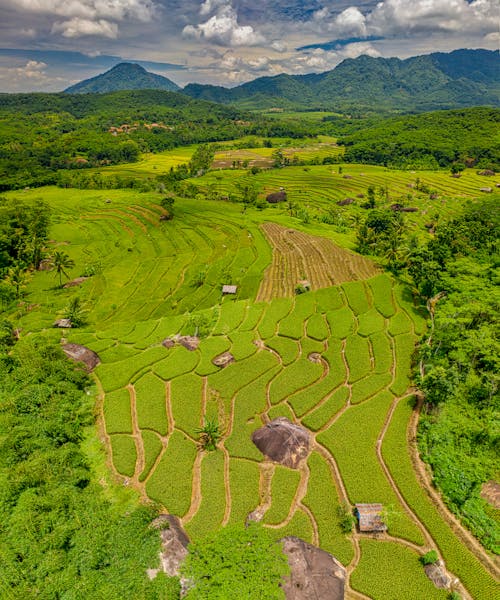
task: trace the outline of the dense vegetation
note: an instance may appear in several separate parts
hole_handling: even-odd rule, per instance
[[[377,164],[399,168],[435,169],[457,165],[457,171],[463,170],[465,166],[500,170],[500,140],[498,135],[500,119],[500,109],[486,108],[472,108],[468,109],[445,111],[386,120],[346,136],[339,143],[346,145],[345,161]]]
[[[93,425],[92,395],[86,395],[90,385],[88,377],[68,361],[58,346],[42,338],[29,338],[12,346],[13,338],[4,336],[0,361],[0,595],[5,598],[79,599],[85,597],[117,599],[129,597],[151,599],[178,598],[178,581],[160,578],[150,583],[145,569],[157,566],[159,546],[158,532],[149,527],[155,512],[150,508],[113,504],[106,498],[105,490],[96,481],[96,476],[82,447],[88,427]]]
[[[409,265],[419,289],[427,295],[443,294],[435,307],[435,324],[430,345],[423,344],[419,353],[425,367],[421,385],[427,397],[427,411],[422,417],[419,433],[420,446],[425,460],[432,466],[435,483],[443,493],[451,509],[458,514],[487,548],[496,553],[500,553],[500,529],[494,509],[480,496],[482,485],[497,476],[499,440],[497,425],[500,406],[499,382],[500,352],[499,328],[500,300],[498,285],[498,241],[500,237],[500,223],[497,197],[474,208],[469,208],[464,215],[438,227],[435,238],[416,254]]]
[[[56,183],[57,171],[63,169],[84,169],[89,167],[137,161],[141,152],[155,152],[193,143],[235,139],[250,134],[299,137],[310,134],[310,128],[290,121],[282,122],[253,115],[231,108],[191,99],[173,92],[136,90],[102,94],[77,95],[59,94],[0,94],[0,189],[5,190]]]

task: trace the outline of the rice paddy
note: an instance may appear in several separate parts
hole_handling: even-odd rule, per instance
[[[98,405],[108,457],[115,476],[181,519],[194,539],[227,523],[243,522],[255,510],[277,538],[294,534],[330,551],[350,569],[350,587],[373,598],[444,597],[427,582],[417,558],[429,548],[429,532],[450,568],[475,598],[485,598],[495,588],[493,579],[440,516],[419,486],[404,450],[411,409],[402,398],[411,391],[411,364],[415,343],[426,327],[425,314],[415,307],[405,288],[367,259],[352,253],[354,232],[290,216],[285,206],[243,211],[239,204],[178,198],[173,221],[161,221],[160,194],[115,190],[65,190],[46,188],[11,194],[22,199],[42,198],[53,207],[52,248],[61,244],[75,263],[69,277],[89,276],[81,285],[61,290],[51,272],[35,273],[27,301],[15,314],[16,326],[26,332],[43,329],[48,336],[61,337],[51,324],[72,298],[78,296],[86,307],[87,326],[63,333],[67,341],[85,344],[100,354],[102,363],[94,372],[102,393]],[[336,200],[366,192],[367,185],[388,186],[391,194],[410,194],[418,212],[409,214],[410,226],[424,235],[423,221],[449,216],[475,195],[482,178],[469,171],[457,180],[444,173],[418,173],[419,178],[439,191],[439,200],[430,200],[408,188],[417,174],[358,165],[343,165],[353,179],[344,179],[335,165],[265,171],[253,177],[239,170],[224,170],[192,180],[201,189],[215,180],[222,191],[232,191],[236,179],[252,177],[262,194],[284,185],[290,198],[318,214],[333,209],[353,215],[360,214],[359,202],[337,209]],[[312,453],[297,471],[270,464],[251,442],[251,433],[276,416],[284,416],[310,430]],[[342,506],[361,502],[382,502],[388,511],[389,533],[376,540],[342,530]],[[217,420],[223,435],[214,453],[200,450],[197,431],[208,420]],[[175,341],[176,334],[200,336],[199,347],[189,350]],[[214,365],[213,358],[229,350],[235,361],[224,368]],[[295,295],[295,285],[305,278],[312,284],[309,293]],[[148,174],[152,158],[130,167]],[[235,296],[222,296],[225,283],[238,286]],[[373,579],[374,564],[382,565],[384,577]],[[415,586],[408,596],[401,595],[404,584]],[[360,563],[352,563],[359,546]]]

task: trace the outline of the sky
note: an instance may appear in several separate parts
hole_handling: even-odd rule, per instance
[[[280,73],[301,74],[330,70],[343,60],[361,55],[405,58],[416,55],[465,48],[499,49],[500,40],[500,0],[0,0],[0,92],[59,91],[83,79],[94,76],[123,61],[138,62],[151,71],[168,77],[181,86],[193,82],[232,86],[263,76],[272,76]]]

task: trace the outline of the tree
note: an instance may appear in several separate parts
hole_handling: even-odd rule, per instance
[[[250,205],[255,204],[258,196],[258,191],[254,183],[237,182],[236,187],[241,195],[242,201],[245,205],[245,207]]]
[[[200,445],[203,450],[211,451],[216,450],[217,444],[222,436],[222,433],[219,425],[217,421],[208,419],[204,422],[204,426],[195,430],[196,433],[199,434],[199,441]]]
[[[259,599],[273,600],[284,599],[285,595],[279,584],[281,580],[289,571],[287,560],[280,546],[273,538],[270,532],[257,523],[250,523],[248,527],[241,525],[227,526],[201,540],[194,542],[190,547],[190,551],[182,568],[182,575],[194,584],[185,596],[186,600],[196,600],[201,598],[212,600],[226,598]]]
[[[74,266],[74,261],[65,253],[61,251],[56,250],[50,259],[50,263],[58,276],[59,276],[59,286],[62,287],[62,275],[69,278],[68,272],[66,271]]]
[[[7,272],[7,276],[5,278],[5,282],[13,288],[15,292],[15,297],[18,299],[21,295],[23,289],[25,289],[31,278],[31,272],[26,270],[20,265],[18,264],[13,267],[9,268]]]
[[[64,318],[69,319],[73,327],[78,327],[83,326],[86,322],[86,317],[87,311],[84,305],[79,297],[73,297],[69,302],[65,309],[63,314]]]

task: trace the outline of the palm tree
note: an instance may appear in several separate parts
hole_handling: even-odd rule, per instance
[[[74,265],[74,261],[65,253],[61,251],[56,250],[51,258],[51,264],[59,278],[59,286],[62,287],[62,274],[68,278],[69,276],[65,269],[71,269]]]
[[[204,426],[195,430],[196,433],[199,434],[199,441],[200,445],[203,450],[211,451],[216,450],[216,446],[222,435],[218,422],[214,420],[206,420]]]

